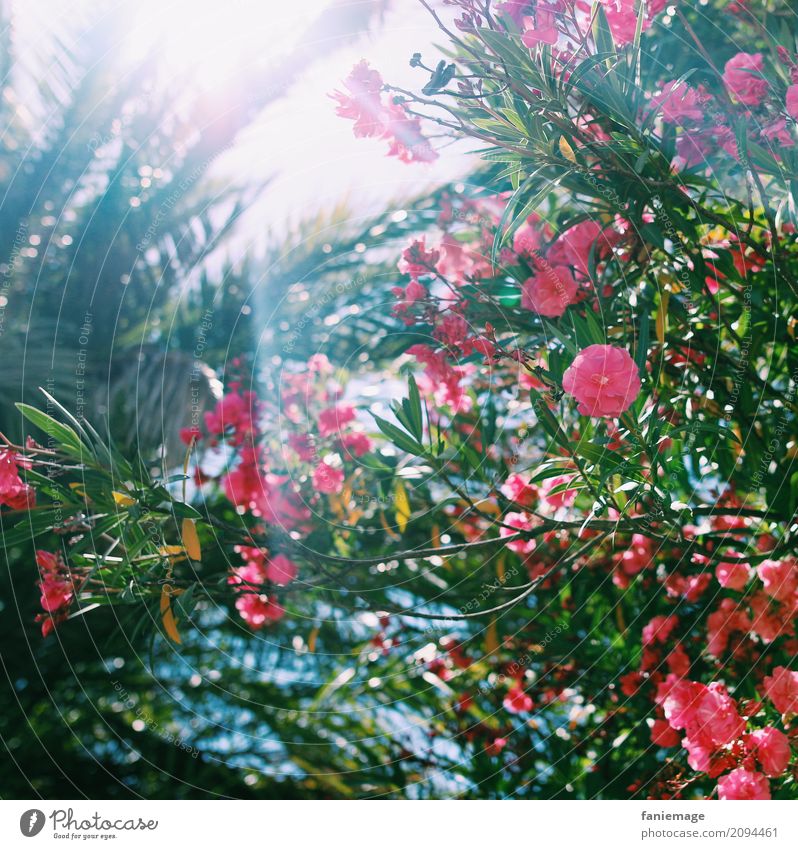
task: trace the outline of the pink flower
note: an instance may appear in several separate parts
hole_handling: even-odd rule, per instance
[[[247,435],[255,431],[255,418],[257,414],[258,403],[254,392],[239,393],[236,388],[218,401],[213,411],[205,412],[204,416],[206,428],[210,434],[221,436],[231,429],[238,442]]]
[[[649,646],[657,643],[664,644],[672,632],[678,625],[679,620],[675,615],[665,616],[659,615],[654,617],[642,628],[642,642],[643,646]]]
[[[515,232],[513,238],[513,249],[515,253],[527,260],[534,259],[538,254],[542,245],[543,237],[542,230],[543,226],[539,216],[532,214],[526,220]]]
[[[697,121],[702,119],[704,114],[701,103],[699,93],[685,82],[670,81],[664,85],[660,94],[654,96],[651,101],[652,108],[661,111],[663,120],[675,124],[682,124],[686,121]]]
[[[672,729],[666,720],[656,719],[651,728],[651,739],[654,744],[666,748],[678,745],[680,741],[680,736],[676,730]]]
[[[693,721],[700,701],[706,689],[701,683],[685,680],[675,680],[669,687],[662,703],[665,716],[672,728],[679,729],[686,729]],[[658,701],[660,696],[658,691]]]
[[[626,350],[615,346],[594,344],[582,350],[564,374],[562,383],[564,391],[578,400],[577,410],[583,415],[616,418],[629,408],[637,397],[641,388],[637,367]]]
[[[787,122],[785,118],[781,117],[770,123],[761,129],[760,134],[761,137],[776,147],[794,147],[795,141],[792,133],[787,127]]]
[[[763,774],[739,767],[718,780],[718,797],[722,800],[767,800],[771,798],[768,780]]]
[[[725,65],[723,79],[729,92],[741,103],[745,105],[755,106],[760,104],[768,89],[768,82],[760,76],[764,68],[762,53],[751,54],[740,52],[730,59]]]
[[[535,311],[541,315],[552,318],[562,316],[569,304],[575,303],[578,286],[570,269],[563,266],[553,267],[548,265],[545,269],[527,280],[522,286],[522,307]]]
[[[355,411],[353,407],[349,405],[339,405],[320,411],[318,418],[318,428],[320,437],[327,437],[340,431],[345,426],[355,419]]]
[[[712,682],[705,690],[698,702],[693,716],[686,729],[688,736],[706,745],[721,746],[731,743],[741,736],[745,727],[745,722],[738,714],[735,701],[729,696],[724,686],[717,682]]]
[[[750,578],[751,572],[751,568],[747,563],[735,562],[721,562],[716,565],[715,575],[720,585],[725,588],[736,590],[742,590]]]
[[[731,635],[737,632],[747,635],[751,627],[751,622],[745,610],[740,608],[735,600],[731,598],[724,598],[716,610],[707,617],[707,650],[709,654],[719,657],[727,648]]]
[[[409,275],[415,282],[422,276],[433,274],[440,257],[440,251],[426,248],[425,239],[421,238],[412,242],[402,253],[401,258],[398,263],[398,268],[401,273]]]
[[[60,556],[60,555],[38,549],[35,556],[40,575],[39,585],[41,593],[40,602],[42,607],[46,612],[51,614],[69,605],[74,595],[74,588],[69,573]]]
[[[438,159],[438,154],[432,147],[428,139],[423,136],[419,119],[408,114],[404,106],[397,104],[391,104],[388,109],[388,121],[385,135],[390,142],[387,156],[395,156],[405,163],[420,162],[430,163]]]
[[[355,121],[354,132],[355,137],[376,137],[384,134],[386,117],[380,94],[383,82],[379,73],[371,68],[365,60],[360,60],[343,83],[348,92],[335,92],[330,96],[338,102],[337,115]]]
[[[485,749],[486,753],[491,756],[498,756],[508,743],[507,739],[502,737],[495,737],[492,741],[485,743]]]
[[[40,602],[43,609],[49,613],[53,612],[69,604],[73,596],[73,589],[71,581],[62,579],[52,575],[45,575],[40,582],[41,595]]]
[[[749,603],[753,619],[751,626],[752,630],[761,638],[764,643],[769,643],[783,634],[793,632],[793,618],[790,608],[773,601],[765,592],[757,592],[750,598]]]
[[[682,596],[686,601],[693,602],[699,599],[705,591],[711,581],[711,574],[706,572],[695,575],[684,576],[676,572],[672,572],[665,580],[665,588],[669,596]]]
[[[771,777],[778,777],[787,769],[791,756],[791,752],[789,740],[786,735],[774,727],[768,727],[754,731],[746,737],[746,747],[755,755],[765,774]]]
[[[253,629],[259,629],[267,624],[277,621],[282,618],[285,612],[283,607],[277,602],[269,599],[266,595],[258,595],[250,593],[240,595],[235,604],[242,618]]]
[[[601,0],[615,43],[620,46],[630,43],[635,37],[637,22],[637,0]],[[649,14],[643,24],[643,30],[647,29],[655,12],[649,7]]]
[[[772,675],[764,678],[764,689],[767,696],[779,712],[784,715],[791,714],[798,714],[798,673],[780,665],[774,669]]]
[[[383,82],[379,73],[371,69],[366,61],[360,61],[344,82],[346,92],[336,91],[330,95],[338,104],[335,112],[341,117],[354,120],[354,136],[359,137],[382,137],[389,141],[388,156],[397,156],[402,162],[430,162],[437,158],[437,154],[432,148],[429,142],[421,133],[420,121],[407,113],[403,105],[391,102],[383,103],[381,92]]]
[[[536,8],[535,19],[526,15],[523,19],[524,29],[522,43],[531,50],[542,43],[553,45],[557,43],[559,37],[554,10],[539,3]]]
[[[682,746],[688,753],[687,763],[695,770],[699,772],[709,772],[711,768],[712,756],[712,750],[699,742],[693,740],[686,736],[682,741]]]
[[[500,537],[503,538],[513,535],[519,530],[531,530],[535,525],[533,517],[526,513],[522,512],[508,512],[503,519],[503,524],[510,527],[501,526],[499,530]],[[536,542],[534,538],[528,539],[519,539],[507,543],[507,548],[516,553],[522,555],[531,553],[535,549]]]
[[[541,492],[543,500],[550,506],[557,509],[564,507],[569,507],[573,504],[578,493],[578,489],[568,489],[567,484],[574,480],[574,475],[562,475],[551,478],[547,478],[541,485]]]
[[[315,468],[312,479],[314,488],[319,492],[326,494],[334,494],[342,491],[345,477],[343,470],[332,466],[322,460]]]
[[[786,103],[785,101],[786,111],[793,120],[798,121],[798,84],[795,84],[788,87],[786,95]]]
[[[634,533],[630,547],[621,553],[617,560],[617,567],[626,577],[632,577],[651,565],[652,559],[652,547],[651,542],[647,537]]]
[[[266,577],[273,583],[279,586],[284,586],[296,579],[298,572],[298,567],[296,563],[292,561],[284,555],[278,554],[266,563]]]
[[[503,2],[498,3],[496,8],[498,12],[509,17],[520,27],[530,5],[529,0],[503,0]]]
[[[371,440],[363,431],[355,431],[342,436],[341,443],[342,448],[357,457],[360,457],[369,452],[373,446]]]
[[[569,266],[586,278],[589,278],[590,259],[592,251],[596,261],[606,257],[611,253],[613,243],[617,241],[619,235],[616,231],[602,228],[598,222],[591,220],[586,220],[571,227],[560,235],[548,251],[547,258],[552,265],[560,265]]]
[[[19,467],[21,463],[19,456],[11,450],[0,450],[0,505],[5,505],[15,510],[28,509],[35,505],[35,492],[31,487],[23,482],[19,476]]]
[[[528,507],[533,506],[536,502],[538,497],[537,488],[529,483],[528,476],[516,473],[512,473],[501,487],[501,492],[507,499],[520,505]]]
[[[779,561],[765,560],[758,566],[757,571],[759,577],[762,581],[766,592],[772,597],[780,601],[786,601],[794,596],[798,587],[798,571],[794,560],[789,558]]]
[[[511,713],[525,713],[531,711],[533,704],[532,698],[526,694],[520,685],[514,685],[507,693],[503,701],[503,705],[506,710]]]

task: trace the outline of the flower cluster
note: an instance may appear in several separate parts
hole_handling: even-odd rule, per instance
[[[394,156],[404,163],[422,162],[428,163],[437,159],[437,154],[422,133],[420,120],[409,112],[406,106],[396,101],[385,101],[382,96],[383,82],[379,73],[371,68],[364,59],[354,67],[344,83],[345,92],[336,91],[331,96],[337,103],[336,113],[340,116],[354,121],[354,136],[361,138],[377,137],[389,140],[388,155]]]

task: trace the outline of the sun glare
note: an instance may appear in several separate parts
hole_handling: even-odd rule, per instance
[[[290,51],[319,12],[329,4],[329,0],[307,0],[301,3],[288,3],[283,0],[217,0],[201,2],[194,0],[144,0],[136,5],[133,15],[136,38],[133,47],[141,52],[157,47],[164,73],[189,74],[195,82],[205,88],[217,88],[231,82],[249,68],[268,66]]]

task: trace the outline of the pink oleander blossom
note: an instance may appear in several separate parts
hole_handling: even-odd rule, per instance
[[[750,106],[758,106],[764,98],[768,89],[768,83],[761,75],[764,68],[762,53],[749,54],[744,52],[740,52],[726,62],[724,69],[723,80],[728,90],[740,103]]]
[[[5,505],[14,510],[29,509],[35,505],[35,493],[33,489],[22,481],[19,475],[19,469],[22,464],[19,455],[8,449],[0,450],[0,505]]]
[[[321,411],[318,416],[318,429],[320,437],[327,437],[334,434],[340,434],[341,429],[350,423],[355,420],[355,409],[350,405],[345,404],[327,408]]]
[[[653,722],[651,729],[651,739],[654,744],[664,748],[673,747],[679,745],[681,737],[676,730],[672,729],[666,720],[658,719]]]
[[[252,593],[247,593],[242,595],[236,600],[235,605],[242,618],[252,630],[257,630],[282,618],[285,612],[283,607],[276,601],[265,595],[259,595]]]
[[[660,93],[651,98],[651,108],[660,112],[664,121],[674,124],[703,120],[704,108],[701,101],[701,94],[686,83],[673,80],[665,84]]]
[[[573,504],[578,493],[578,488],[568,488],[568,484],[574,480],[574,475],[561,475],[544,479],[541,485],[541,497],[546,504],[555,509],[565,507],[569,507]]]
[[[791,758],[791,751],[789,739],[784,733],[774,727],[767,727],[751,732],[746,738],[746,746],[755,756],[765,774],[770,777],[778,777],[785,772]]]
[[[764,678],[763,684],[765,695],[782,715],[798,714],[798,673],[783,666],[775,667],[770,676]]]
[[[278,554],[268,560],[265,567],[265,574],[268,580],[279,586],[283,586],[287,585],[296,579],[298,572],[298,565],[283,554]]]
[[[749,564],[741,562],[721,562],[716,565],[715,575],[720,585],[725,588],[741,591],[747,583],[751,575],[751,568]]]
[[[578,400],[577,411],[583,415],[599,417],[616,418],[631,406],[640,392],[641,384],[636,365],[626,350],[615,346],[594,344],[582,350],[564,374],[562,383],[564,391]]]
[[[552,318],[562,316],[569,305],[575,303],[578,290],[578,285],[570,269],[564,266],[553,267],[548,266],[529,279],[522,286],[522,296],[521,303],[522,307],[532,310],[543,316]]]
[[[523,17],[522,22],[524,28],[522,43],[531,50],[541,44],[553,45],[557,43],[559,36],[554,9],[538,1],[534,17],[528,16]]]
[[[795,560],[790,557],[779,561],[773,560],[764,560],[757,568],[757,573],[768,595],[780,601],[787,601],[794,597],[798,588],[798,567]]]
[[[40,575],[39,587],[41,592],[40,601],[41,606],[47,613],[52,614],[69,605],[74,595],[74,588],[69,573],[60,556],[60,555],[38,549],[35,556]]]
[[[722,800],[767,800],[771,798],[768,779],[759,772],[750,771],[742,767],[739,767],[718,780],[718,798]]]
[[[312,480],[314,489],[321,493],[328,494],[336,494],[342,491],[345,478],[344,472],[341,468],[335,467],[321,460],[316,467],[314,471]]]
[[[516,503],[522,506],[529,507],[533,506],[538,500],[538,494],[537,487],[529,483],[528,476],[517,473],[512,473],[501,487],[501,492],[507,499]]]
[[[786,95],[785,106],[787,113],[793,120],[798,121],[798,84],[795,84],[788,87]]]
[[[335,91],[331,96],[339,103],[336,112],[340,117],[354,120],[354,136],[359,137],[376,137],[384,134],[386,126],[385,110],[381,100],[382,78],[376,70],[371,69],[367,61],[361,60],[353,69],[344,82],[346,92]]]
[[[529,261],[536,259],[542,246],[546,235],[545,226],[539,216],[533,213],[518,227],[513,236],[513,251],[521,257]]]
[[[533,700],[523,689],[520,685],[515,685],[509,689],[503,701],[504,708],[509,712],[514,714],[523,713],[528,713],[533,708]]]
[[[524,512],[515,512],[508,512],[503,518],[503,525],[499,530],[500,537],[505,538],[513,535],[519,531],[528,531],[533,529],[536,523],[534,517]],[[508,549],[518,554],[524,555],[532,552],[536,546],[536,542],[534,538],[527,539],[519,539],[511,541],[506,544]]]

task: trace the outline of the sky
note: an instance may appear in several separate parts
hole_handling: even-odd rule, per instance
[[[465,160],[452,151],[432,165],[407,165],[384,156],[385,141],[354,139],[351,122],[336,117],[330,95],[357,61],[365,57],[392,83],[419,89],[426,80],[424,72],[409,68],[409,57],[418,50],[434,65],[439,57],[433,46],[437,35],[434,22],[416,0],[392,0],[384,17],[376,17],[371,31],[309,66],[300,79],[241,136],[233,149],[216,163],[216,175],[225,180],[254,183],[267,176],[273,179],[266,193],[243,218],[239,244],[258,243],[268,231],[279,233],[289,226],[345,201],[355,217],[401,206],[401,200],[465,172]],[[91,25],[104,16],[125,20],[123,41],[108,48],[133,63],[158,43],[158,60],[166,76],[216,95],[235,97],[236,76],[256,66],[267,65],[292,52],[308,25],[332,0],[59,0],[13,0],[17,41],[33,52],[46,50],[50,34],[66,31],[81,17]],[[373,0],[337,0],[354,6]]]

